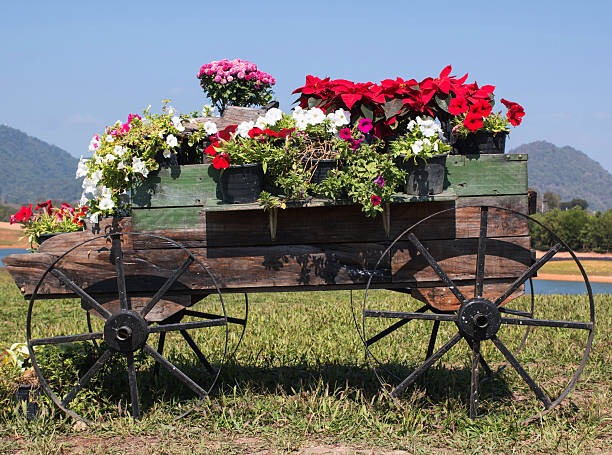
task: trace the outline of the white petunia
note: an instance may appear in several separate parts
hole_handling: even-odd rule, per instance
[[[322,123],[325,119],[326,117],[324,112],[319,108],[314,107],[308,111],[307,110],[306,118],[307,122],[312,125],[316,125]]]
[[[438,149],[439,145],[437,141],[435,143],[434,141],[433,148],[434,151],[438,151]]]
[[[125,162],[126,161],[122,160],[118,163],[117,168],[118,169],[125,169],[126,167]]]
[[[423,141],[419,140],[418,140],[413,143],[411,147],[414,154],[419,154],[423,149]]]
[[[101,159],[106,163],[108,163],[114,161],[116,158],[114,154],[108,153]]]
[[[425,138],[424,140],[423,138],[423,144],[430,146],[431,146],[431,143],[429,139]]]
[[[347,115],[350,116],[350,113],[346,113],[343,109],[339,109],[334,112],[326,115],[328,116],[325,116],[332,122],[335,127],[340,127],[348,124],[349,122],[349,118],[347,118]]]
[[[81,157],[78,164],[76,172],[76,179],[87,176],[89,170],[88,168],[88,164],[87,164],[89,160],[84,159]]]
[[[132,168],[134,173],[140,173],[143,177],[147,177],[149,172],[146,166],[146,163],[138,157],[135,157],[132,164]]]
[[[111,189],[107,187],[102,185],[103,186],[99,186],[98,189],[97,193],[101,195],[104,198],[111,198],[112,193]]]
[[[98,183],[102,178],[102,171],[100,170],[96,170],[91,174],[90,179],[93,183],[95,185],[99,184]]]
[[[414,127],[416,126],[416,122],[413,120],[412,120],[408,123],[407,127],[409,131],[413,131]]]
[[[265,116],[265,120],[268,125],[275,125],[282,117],[282,110],[281,110],[277,108],[271,108],[266,112]]]
[[[258,117],[254,125],[254,126],[263,130],[266,129],[267,125],[267,122],[265,117],[260,117],[262,116]]]
[[[80,199],[79,203],[79,207],[82,207],[87,205],[89,200],[85,193],[83,193]]]
[[[114,141],[114,137],[111,135],[106,135],[105,137],[105,141],[109,143],[113,143]]]
[[[152,126],[152,121],[148,118],[146,117],[142,119],[142,121],[143,125],[148,127]]]
[[[236,131],[238,135],[242,136],[240,137],[249,138],[248,133],[254,126],[254,122],[252,121],[246,121],[239,124]]]
[[[124,147],[120,146],[115,146],[113,151],[117,156],[122,157],[127,150]]]
[[[100,200],[98,207],[99,205],[100,210],[107,210],[112,209],[115,205],[113,201],[110,197],[105,197]]]
[[[302,117],[295,119],[295,125],[297,130],[305,130],[308,125],[308,123],[305,117]]]
[[[98,223],[100,212],[96,212],[94,213],[90,213],[88,216],[88,217],[93,224]]]
[[[425,137],[431,137],[436,135],[438,131],[438,127],[436,123],[432,120],[425,120],[421,122],[420,127],[421,131]]]
[[[158,135],[160,139],[163,139],[164,137],[164,132],[163,130],[159,132]]]
[[[172,106],[169,106],[167,110],[168,115],[170,116],[174,116],[177,112]]]
[[[166,139],[166,143],[171,147],[175,147],[178,145],[178,141],[176,137],[174,135],[170,134],[169,134]]]
[[[96,149],[100,147],[101,142],[98,135],[97,134],[92,137],[92,138],[89,145],[88,150],[93,153]]]
[[[181,120],[179,116],[173,116],[171,120],[173,124],[173,125],[179,132],[183,132],[185,129],[185,128],[182,124]]]
[[[216,134],[218,131],[217,125],[214,122],[208,121],[203,124],[204,131],[209,135]]]
[[[172,151],[168,149],[164,149],[163,152],[164,159],[165,158],[170,158],[173,154],[173,152]]]

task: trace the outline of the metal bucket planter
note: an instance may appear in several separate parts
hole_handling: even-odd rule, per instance
[[[252,163],[243,165],[231,165],[222,171],[220,177],[220,182],[223,203],[248,203],[255,202],[258,198],[263,186],[263,171],[261,163]]]
[[[500,132],[496,133],[485,131],[479,131],[477,132],[468,134],[466,137],[459,137],[455,136],[453,146],[456,152],[457,153],[462,155],[481,154],[503,154],[505,149],[505,143],[508,132]]]
[[[407,172],[404,192],[411,195],[421,195],[419,196],[438,194],[442,192],[444,188],[445,174],[445,165],[448,154],[440,154],[425,160],[421,158],[417,158],[416,164],[412,156],[405,160],[405,156],[400,156],[400,167]]]
[[[328,174],[333,172],[342,168],[343,163],[341,160],[333,159],[322,159],[318,160],[312,175],[311,182],[313,184],[319,184],[327,178]]]

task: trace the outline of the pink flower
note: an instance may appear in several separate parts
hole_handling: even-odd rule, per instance
[[[227,81],[230,82],[232,82],[234,78],[233,79],[233,75],[232,77],[231,75],[227,77]]]
[[[375,195],[371,195],[371,201],[374,206],[379,205],[381,202],[381,198],[379,196]]]
[[[358,125],[359,131],[360,131],[365,134],[369,133],[372,129],[373,128],[372,119],[363,118],[359,120],[359,127]]]
[[[339,131],[339,137],[342,139],[347,140],[351,139],[351,132],[349,128],[344,128]]]
[[[373,182],[379,185],[380,185],[381,189],[382,189],[385,183],[385,180],[383,179],[381,174],[379,174],[379,175]]]
[[[241,71],[237,73],[237,77],[240,79],[243,79],[245,77],[245,73],[242,71]]]
[[[215,76],[214,80],[215,82],[219,82],[221,81],[221,77],[217,75],[218,76]]]

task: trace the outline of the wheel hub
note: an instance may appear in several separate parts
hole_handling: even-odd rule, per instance
[[[482,298],[474,298],[462,305],[458,313],[457,324],[462,333],[469,338],[477,340],[482,340],[491,339],[499,330],[501,323],[501,316],[497,307],[489,300]]]
[[[149,334],[148,325],[144,318],[136,312],[123,310],[114,314],[106,321],[104,329],[104,340],[109,346],[113,350],[124,353],[133,352],[141,348],[145,345]]]

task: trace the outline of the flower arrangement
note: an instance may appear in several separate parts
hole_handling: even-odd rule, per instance
[[[88,148],[94,155],[88,159],[80,159],[76,173],[76,178],[85,177],[82,184],[83,192],[80,203],[89,207],[89,217],[94,224],[101,216],[124,213],[129,209],[129,197],[128,192],[136,182],[146,178],[150,172],[158,169],[161,164],[201,162],[201,145],[209,135],[217,133],[216,124],[210,121],[200,125],[200,129],[188,137],[182,134],[185,130],[184,122],[188,120],[188,116],[180,115],[164,101],[161,114],[152,114],[149,107],[143,111],[142,115],[130,114],[126,122],[117,121],[114,125],[107,127],[103,133],[94,135]]]
[[[222,115],[227,105],[243,106],[251,106],[264,105],[270,102],[272,98],[272,87],[276,82],[272,76],[259,70],[255,64],[245,60],[236,59],[232,60],[225,59],[220,61],[213,61],[202,66],[197,76],[206,95],[214,104]]]
[[[24,233],[30,243],[31,247],[34,248],[38,245],[38,237],[43,234],[62,232],[74,232],[83,230],[83,220],[89,210],[87,206],[80,207],[78,210],[66,203],[62,203],[60,207],[53,207],[51,199],[45,202],[40,203],[32,210],[32,203],[27,206],[22,206],[16,214],[10,216],[9,220],[10,224],[21,223],[24,229]]]
[[[426,160],[436,155],[450,152],[451,146],[446,143],[441,139],[442,131],[439,125],[431,118],[422,118],[417,116],[415,120],[410,121],[407,127],[408,130],[406,134],[399,138],[390,142],[390,148],[395,157],[403,156],[405,160],[413,159],[416,164],[418,158]]]

